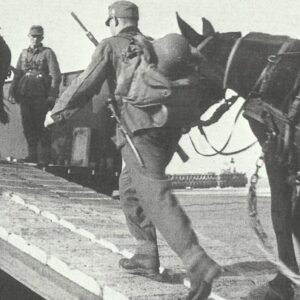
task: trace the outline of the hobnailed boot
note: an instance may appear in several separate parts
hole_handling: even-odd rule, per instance
[[[129,258],[122,258],[119,262],[119,266],[127,272],[133,274],[146,277],[156,281],[164,281],[163,277],[159,272],[159,261],[158,257],[141,254],[135,254],[132,258],[128,259]]]
[[[290,300],[294,299],[294,291],[291,282],[281,274],[278,274],[275,278],[267,284],[262,285],[252,290],[248,295],[246,299],[249,300]]]
[[[48,130],[45,129],[41,138],[38,143],[37,147],[38,159],[38,164],[41,165],[46,166],[50,163],[51,159],[51,136]]]
[[[37,146],[33,143],[30,142],[28,146],[28,155],[24,158],[19,160],[20,162],[25,163],[37,163],[38,158],[37,151]]]
[[[31,152],[29,152],[29,153],[25,158],[20,160],[21,162],[26,163],[37,163],[37,153]]]
[[[188,271],[191,283],[191,288],[186,300],[204,300],[208,299],[212,289],[212,281],[220,276],[222,272],[222,268],[215,262],[211,259],[207,257],[203,262],[200,258]]]
[[[42,148],[41,151],[40,155],[38,159],[38,164],[41,165],[46,166],[50,163],[51,159],[51,154],[49,150],[49,149]]]

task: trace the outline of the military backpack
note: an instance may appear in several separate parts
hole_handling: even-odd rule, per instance
[[[141,34],[137,34],[132,39],[129,45],[122,53],[121,66],[115,91],[115,97],[119,103],[122,102],[122,118],[126,125],[132,132],[151,127],[182,127],[189,128],[195,125],[198,121],[200,116],[198,95],[199,91],[199,77],[190,65],[188,65],[188,59],[177,59],[179,53],[171,49],[177,55],[171,69],[172,74],[164,74],[160,69],[160,65],[170,65],[170,63],[160,64],[163,59],[169,59],[170,55],[166,58],[162,58],[157,47],[155,49],[155,42]],[[172,39],[184,39],[182,36],[173,34]],[[164,44],[165,40],[161,38],[161,48],[167,49]],[[175,47],[171,42],[170,47]]]

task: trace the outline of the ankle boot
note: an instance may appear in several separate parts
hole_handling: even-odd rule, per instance
[[[158,274],[159,272],[159,259],[156,257],[140,254],[135,254],[132,258],[128,259],[126,258],[122,258],[119,262],[120,267],[131,273],[138,274],[138,273],[143,274]]]
[[[269,282],[269,289],[266,296],[264,300],[292,300],[294,297],[294,290],[292,284],[292,282],[281,274],[278,274],[273,280]]]
[[[162,275],[159,272],[159,258],[157,257],[141,254],[135,254],[132,258],[128,259],[129,258],[122,258],[119,262],[119,266],[127,272],[133,274],[146,277],[156,281],[163,282],[167,279]]]
[[[37,154],[35,153],[31,153],[33,152],[29,153],[24,159],[20,160],[25,163],[37,163]]]
[[[204,300],[208,299],[212,289],[212,281],[221,275],[222,269],[218,264],[208,257],[202,258],[202,260],[200,256],[200,259],[194,263],[188,271],[188,274],[190,278],[191,284],[191,288],[186,300]]]

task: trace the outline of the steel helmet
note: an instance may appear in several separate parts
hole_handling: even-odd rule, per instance
[[[188,42],[182,35],[174,33],[165,35],[165,36],[152,42],[157,58],[157,67],[160,72],[164,75],[172,79],[176,79],[185,74],[192,56],[190,46]]]

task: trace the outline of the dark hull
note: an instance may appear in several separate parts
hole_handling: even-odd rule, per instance
[[[94,188],[101,192],[110,193],[112,190],[117,188],[118,175],[121,167],[121,160],[120,155],[113,143],[111,137],[114,132],[114,124],[110,116],[104,101],[108,95],[108,90],[106,85],[104,85],[99,95],[94,96],[82,110],[76,114],[64,124],[55,126],[51,129],[52,136],[51,157],[50,166],[46,170],[74,181]],[[21,123],[19,105],[13,105],[6,101],[5,104],[9,113],[10,121],[8,125],[0,125],[1,133],[0,154],[2,160],[10,157],[18,159],[27,156],[27,148]],[[63,78],[60,89],[61,94],[72,81],[75,78],[82,72],[80,71],[63,73]],[[6,82],[4,86],[4,96],[7,100],[10,82]]]

